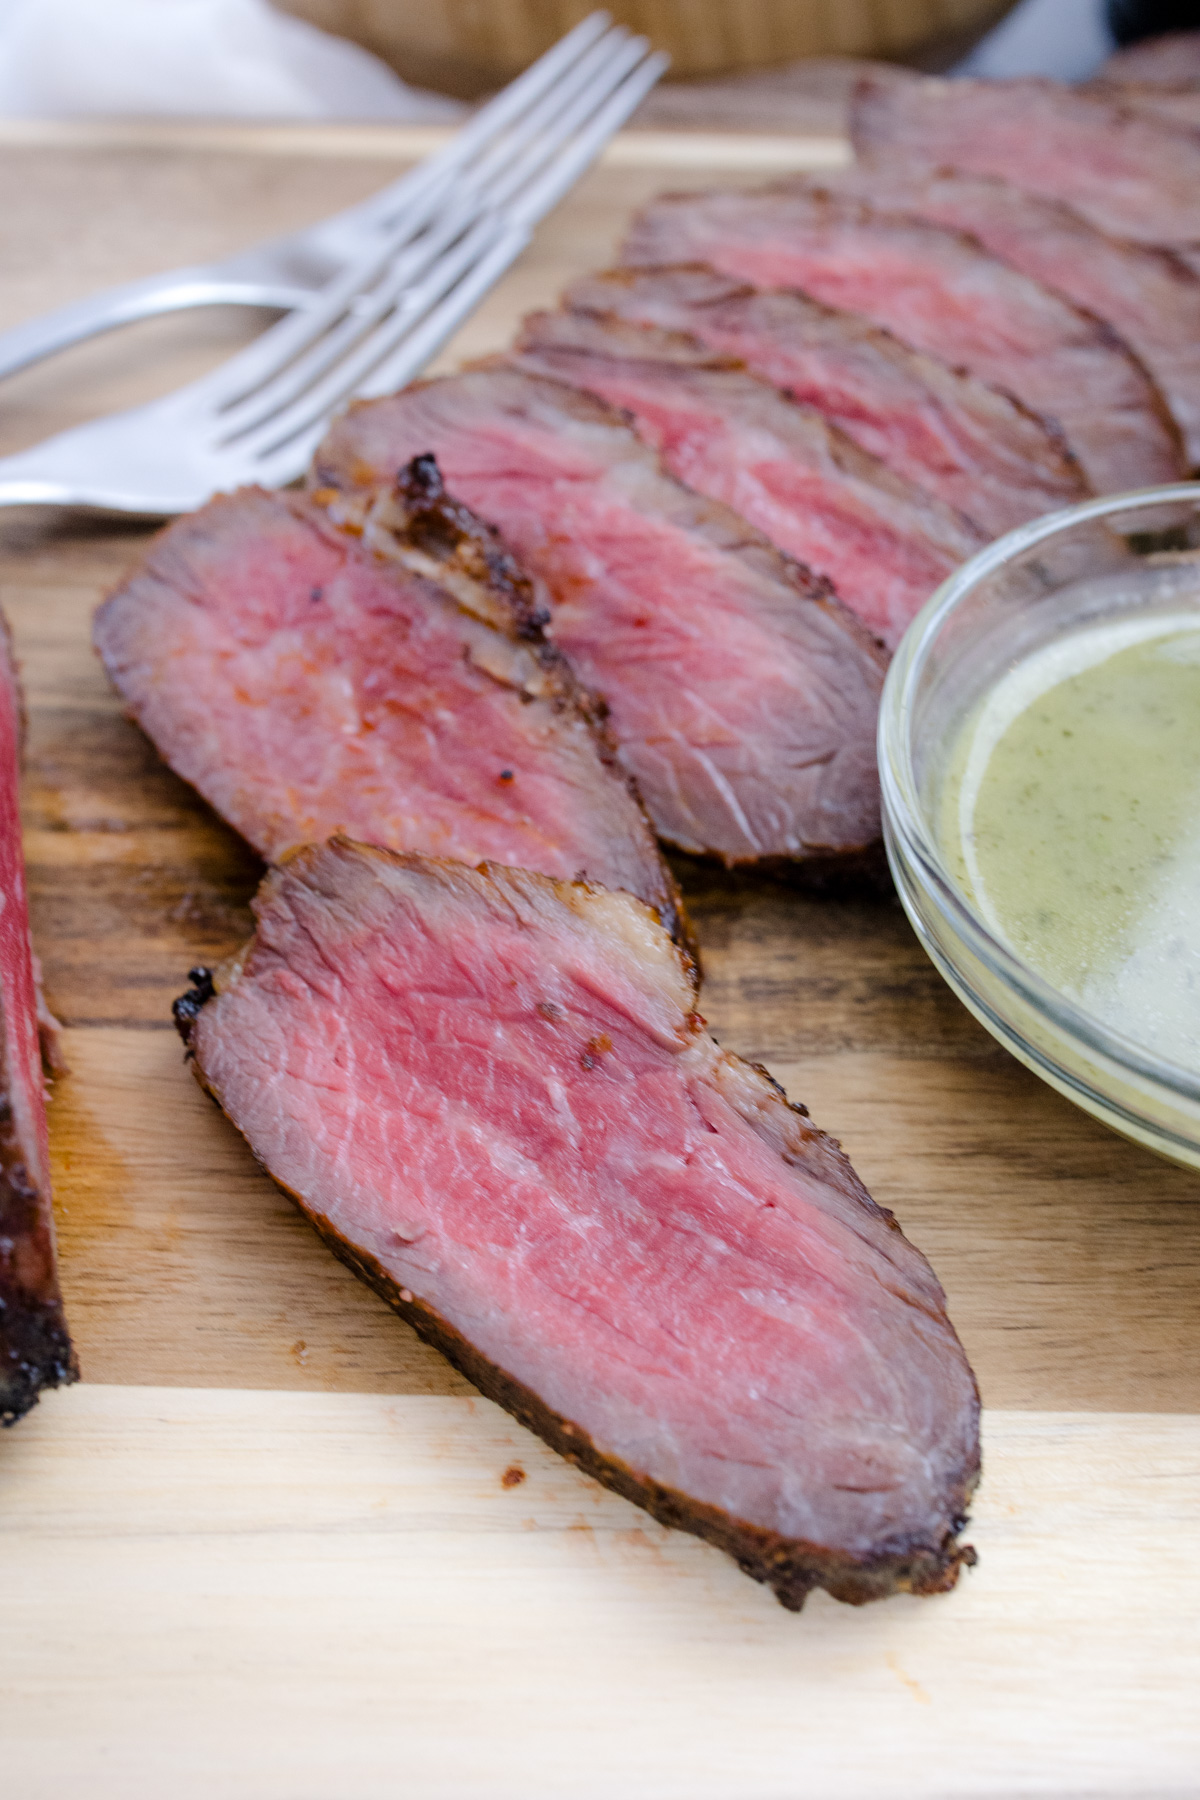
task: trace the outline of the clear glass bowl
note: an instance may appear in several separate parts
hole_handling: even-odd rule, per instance
[[[1152,610],[1200,610],[1200,484],[1188,483],[1089,502],[1010,532],[965,564],[936,592],[908,629],[889,671],[881,707],[879,751],[886,849],[903,905],[928,954],[957,995],[1004,1046],[1056,1089],[1121,1133],[1178,1162],[1200,1168],[1200,1075],[1168,1061],[1104,1024],[1054,987],[993,933],[958,885],[939,846],[935,822],[950,752],[971,710],[1006,669],[1064,632],[1086,622]]]

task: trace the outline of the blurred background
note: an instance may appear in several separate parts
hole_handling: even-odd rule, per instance
[[[674,78],[713,76],[772,67],[815,56],[903,57],[922,52],[951,61],[1010,8],[996,0],[612,0],[606,10],[671,53]],[[307,0],[283,0],[288,12],[355,40],[387,60],[409,81],[471,99],[507,80],[591,9],[587,0]]]
[[[394,119],[425,123],[452,122],[470,102],[502,85],[592,9],[593,0],[102,0],[0,0],[0,116],[181,115],[218,117]],[[672,74],[637,115],[638,125],[777,130],[836,128],[859,58],[887,58],[932,71],[995,77],[1040,73],[1071,81],[1086,80],[1118,45],[1161,31],[1200,27],[1200,5],[1173,0],[948,0],[609,0],[608,11],[672,54]]]

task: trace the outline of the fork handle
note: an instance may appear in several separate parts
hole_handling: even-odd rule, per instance
[[[34,477],[14,476],[7,478],[0,477],[0,512],[9,507],[44,506],[68,507],[90,513],[152,521],[158,521],[190,508],[187,498],[158,507],[148,506],[143,495],[123,492],[115,485],[106,491],[101,483],[77,483],[67,480],[45,480]],[[4,463],[16,463],[19,459],[3,459]]]
[[[0,380],[49,355],[116,327],[168,312],[213,305],[257,306],[289,311],[313,303],[315,295],[312,289],[275,283],[217,279],[202,269],[187,268],[109,288],[0,333]]]

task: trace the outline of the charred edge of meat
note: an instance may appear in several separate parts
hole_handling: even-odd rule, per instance
[[[799,1612],[812,1589],[820,1587],[842,1602],[858,1606],[902,1591],[924,1596],[951,1591],[963,1567],[975,1566],[975,1550],[955,1541],[968,1522],[966,1511],[980,1472],[976,1466],[962,1472],[953,1525],[937,1547],[906,1542],[889,1545],[870,1563],[859,1563],[821,1546],[787,1538],[734,1517],[641,1474],[601,1450],[582,1429],[549,1408],[537,1395],[489,1360],[457,1330],[407,1288],[402,1288],[370,1254],[349,1243],[324,1216],[310,1209],[294,1191],[271,1176],[313,1226],[332,1252],[386,1301],[486,1397],[497,1403],[569,1462],[647,1512],[661,1524],[700,1537],[730,1556],[747,1576],[768,1586],[786,1609]],[[198,1077],[219,1108],[220,1102],[197,1069]]]
[[[404,534],[415,547],[442,562],[457,562],[464,571],[507,601],[517,636],[540,642],[550,613],[536,603],[532,585],[506,547],[498,531],[449,494],[435,456],[428,452],[412,458],[398,473],[393,491],[406,516]]]
[[[538,1396],[492,1363],[439,1314],[393,1280],[374,1258],[346,1242],[327,1220],[298,1204],[334,1253],[398,1311],[405,1320],[488,1398],[496,1402],[569,1462],[643,1509],[663,1525],[701,1537],[733,1558],[746,1575],[770,1587],[784,1608],[799,1612],[812,1589],[822,1587],[839,1600],[857,1606],[902,1590],[923,1596],[951,1590],[961,1569],[977,1561],[973,1548],[956,1544],[952,1531],[935,1551],[926,1546],[896,1545],[870,1564],[858,1564],[829,1550],[756,1527],[641,1474],[597,1447],[583,1430],[551,1410]],[[964,1479],[955,1524],[961,1530],[975,1475],[972,1470],[970,1480]]]
[[[0,1101],[0,1425],[10,1426],[33,1407],[41,1390],[74,1383],[79,1373],[56,1284],[53,1242],[38,1190],[32,1182],[17,1139],[11,1107],[6,1098]],[[35,1278],[31,1284],[28,1264],[35,1264]],[[20,1273],[16,1261],[18,1246],[21,1252]]]
[[[212,971],[205,967],[196,967],[188,972],[189,989],[172,1003],[172,1015],[177,1031],[189,1049],[192,1030],[200,1011],[216,995]]]
[[[824,852],[816,849],[797,857],[785,856],[732,858],[713,853],[708,855],[679,848],[663,840],[676,878],[699,899],[708,885],[732,892],[743,881],[747,892],[758,892],[763,879],[774,881],[808,897],[833,901],[894,900],[896,896],[881,837],[856,848]]]
[[[514,636],[530,646],[548,683],[547,697],[557,710],[580,713],[590,728],[601,762],[613,777],[621,781],[644,816],[646,811],[634,778],[622,767],[608,723],[608,703],[579,680],[566,657],[544,633],[551,614],[535,604],[533,586],[504,546],[498,530],[448,494],[435,455],[427,453],[412,458],[399,473],[391,493],[404,517],[386,521],[388,530],[442,563],[454,562],[471,578],[487,586],[509,615]],[[670,884],[660,911],[661,923],[697,964],[700,951],[678,885],[665,862],[664,877]],[[387,491],[380,482],[373,483],[377,495]],[[187,1041],[178,1014],[175,1021]],[[189,1029],[195,1013],[186,1016]]]

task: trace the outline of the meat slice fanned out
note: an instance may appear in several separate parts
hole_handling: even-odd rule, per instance
[[[880,73],[861,81],[854,100],[854,138],[859,155],[889,167],[903,161],[1004,178],[1017,187],[1070,205],[1100,230],[1116,237],[1153,245],[1200,245],[1200,142],[1160,121],[1130,111],[1099,89],[1082,90],[1039,79],[998,82],[920,78],[898,72]]]
[[[714,351],[733,357],[801,402],[810,405],[867,452],[947,504],[991,536],[1086,496],[1089,490],[1060,436],[1005,394],[933,357],[916,351],[860,315],[829,307],[794,289],[762,290],[704,264],[619,269],[581,278],[568,289],[564,301],[571,308],[692,334]]]
[[[334,1249],[487,1393],[578,1464],[664,1521],[712,1540],[794,1609],[814,1585],[855,1604],[901,1589],[927,1594],[950,1588],[967,1553],[955,1541],[978,1470],[978,1402],[973,1380],[930,1267],[866,1193],[843,1155],[762,1072],[719,1050],[695,1013],[695,970],[637,900],[493,866],[475,870],[337,841],[300,852],[269,875],[257,902],[258,933],[206,1003],[185,1008],[197,1073],[279,1183],[293,1195]]]
[[[1200,133],[1200,87],[1175,88],[1150,84],[1144,85],[1095,82],[1088,89],[1099,93],[1129,112],[1146,116],[1172,129]],[[1197,250],[1194,245],[1190,247],[1193,254]]]
[[[360,404],[336,421],[316,457],[316,479],[352,489],[384,478],[418,450],[435,454],[452,491],[499,530],[551,601],[550,633],[588,685],[604,697],[621,760],[636,782],[659,835],[688,851],[712,854],[732,863],[856,853],[878,836],[879,822],[874,727],[885,659],[877,643],[819,580],[774,548],[741,517],[672,479],[621,413],[577,389],[512,368],[490,367],[413,386],[388,399]]]
[[[567,879],[579,874],[638,894],[674,924],[678,897],[643,812],[614,760],[591,699],[544,637],[528,583],[485,527],[444,494],[436,465],[426,458],[368,501],[244,490],[170,526],[96,618],[96,643],[119,693],[165,758],[267,858],[343,828],[373,842],[476,862],[492,857]]]
[[[42,1390],[75,1381],[78,1372],[66,1325],[57,1276],[42,1065],[42,1026],[52,1024],[41,1002],[30,938],[18,795],[22,718],[20,694],[6,624],[0,617],[0,1424],[11,1425],[33,1406]]]
[[[1200,463],[1200,279],[1170,252],[1108,237],[1066,206],[1031,194],[995,178],[936,171],[878,168],[872,165],[837,174],[831,183],[839,193],[848,193],[882,210],[903,212],[968,233],[996,257],[1112,325],[1153,376],[1183,434],[1191,464]]]
[[[686,334],[581,312],[539,313],[526,318],[516,343],[518,364],[586,389],[633,414],[639,433],[659,451],[667,468],[694,489],[735,508],[780,547],[832,581],[841,599],[891,648],[937,585],[985,541],[959,516],[887,469],[810,408],[803,407],[729,358],[714,353]]]
[[[918,349],[960,366],[1019,400],[1061,430],[1096,492],[1118,491],[1179,478],[1186,468],[1179,433],[1149,375],[1111,328],[988,253],[966,234],[911,218],[877,211],[855,198],[810,185],[791,183],[747,192],[725,191],[661,196],[639,215],[625,247],[626,261],[641,265],[700,259],[763,287],[799,287],[830,306],[860,313]]]

